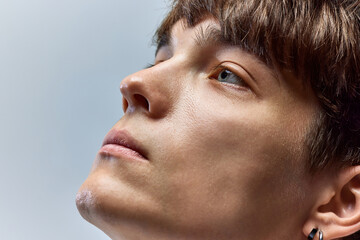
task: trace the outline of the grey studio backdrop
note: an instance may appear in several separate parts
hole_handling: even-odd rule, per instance
[[[119,85],[122,78],[152,62],[155,50],[151,45],[151,37],[167,11],[168,1],[162,0],[0,0],[0,164],[0,240],[50,240],[79,239],[94,240],[109,239],[105,234],[81,218],[77,211],[75,203],[75,195],[82,182],[86,179],[95,155],[106,133],[122,115],[121,100]]]

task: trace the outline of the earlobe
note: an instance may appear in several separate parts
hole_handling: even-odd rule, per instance
[[[313,228],[317,228],[321,230],[325,240],[336,239],[350,235],[360,230],[360,166],[355,166],[341,169],[339,173],[333,177],[333,181],[319,194],[319,201],[315,202],[314,210],[310,215],[303,227],[303,233],[307,236],[309,235]]]

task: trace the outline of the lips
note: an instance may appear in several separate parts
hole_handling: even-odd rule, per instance
[[[109,132],[106,136],[103,142],[102,147],[100,150],[100,153],[108,154],[118,156],[123,156],[125,155],[129,157],[135,158],[139,158],[143,160],[148,160],[146,156],[147,155],[145,149],[143,149],[139,143],[132,137],[128,131],[124,130],[116,130],[114,129]]]

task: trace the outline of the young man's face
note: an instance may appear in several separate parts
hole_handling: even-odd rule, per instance
[[[288,230],[293,240],[301,237],[301,232],[294,232],[301,225],[306,213],[297,209],[309,209],[310,189],[306,168],[307,154],[304,141],[318,109],[314,95],[289,73],[270,68],[253,56],[236,46],[232,46],[216,41],[215,33],[219,26],[215,21],[208,19],[191,28],[186,28],[181,20],[172,27],[170,43],[159,50],[154,66],[129,76],[122,81],[120,88],[124,98],[124,116],[113,128],[116,137],[129,139],[125,136],[132,135],[146,160],[125,148],[107,145],[98,153],[89,177],[80,189],[77,200],[78,207],[82,215],[114,239],[126,236],[130,239],[168,239],[172,236],[187,239],[286,239]]]

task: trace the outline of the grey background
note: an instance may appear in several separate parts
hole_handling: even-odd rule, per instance
[[[155,48],[151,46],[151,37],[167,11],[168,2],[162,0],[0,0],[0,187],[0,239],[9,240],[34,239],[38,240],[83,239],[91,240],[109,239],[105,234],[81,218],[76,209],[75,196],[78,189],[87,176],[96,153],[106,133],[122,115],[120,91],[118,87],[122,78],[152,62]]]

